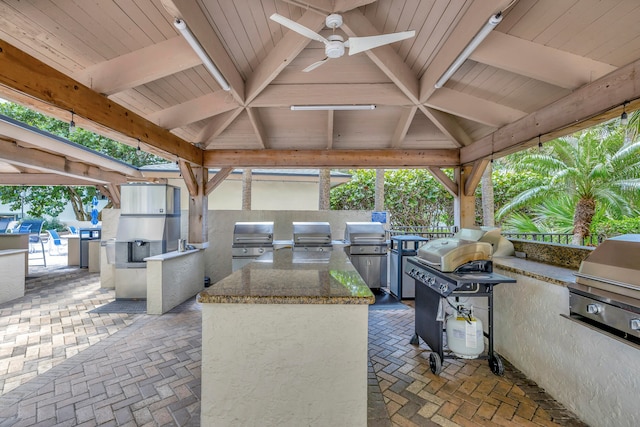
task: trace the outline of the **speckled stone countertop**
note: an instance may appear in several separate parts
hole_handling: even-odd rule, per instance
[[[342,249],[325,252],[294,252],[289,247],[273,251],[273,262],[254,261],[204,290],[198,296],[198,302],[203,303],[268,304],[373,304],[375,299],[370,289],[355,269]]]
[[[516,257],[493,257],[494,268],[496,268],[537,279],[562,286],[565,286],[570,283],[575,283],[575,273],[578,271],[567,268]]]

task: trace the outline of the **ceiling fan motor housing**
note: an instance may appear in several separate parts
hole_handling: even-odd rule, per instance
[[[325,46],[325,53],[327,57],[332,58],[338,58],[344,55],[345,50],[343,38],[338,35],[331,35],[326,39],[329,41]]]
[[[327,28],[331,28],[334,29],[338,28],[342,25],[343,21],[342,16],[338,14],[331,14],[326,17],[325,22]]]

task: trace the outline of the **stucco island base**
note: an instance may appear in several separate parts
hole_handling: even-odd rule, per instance
[[[202,304],[203,331],[202,354],[202,386],[201,422],[205,426],[238,426],[242,425],[287,426],[367,426],[367,305],[303,304]]]

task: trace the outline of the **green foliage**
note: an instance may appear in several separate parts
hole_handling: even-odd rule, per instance
[[[76,127],[75,131],[70,132],[68,123],[48,117],[18,104],[8,103],[0,103],[0,113],[31,126],[66,139],[70,141],[135,166],[140,166],[149,164],[166,163],[164,159],[110,139]],[[46,186],[0,186],[0,200],[4,203],[9,205],[13,211],[21,211],[23,204],[26,208],[25,214],[35,217],[41,217],[45,215],[55,218],[63,211],[67,203],[71,201],[77,220],[90,220],[90,202],[97,193],[96,187]],[[25,195],[23,200],[21,193]]]
[[[605,238],[623,234],[640,234],[640,217],[637,216],[633,217],[627,217],[620,219],[601,222],[597,226],[597,235],[605,237]]]
[[[433,176],[426,170],[386,170],[385,175],[385,210],[389,213],[392,226],[424,226],[451,225],[453,221],[453,198]],[[353,175],[351,181],[332,189],[330,194],[331,210],[372,210],[374,206],[375,190],[375,170],[356,170],[349,172]]]
[[[532,174],[533,182],[527,182],[525,188],[505,202],[497,213],[497,218],[503,218],[510,214],[533,215],[533,222],[554,231],[572,231],[579,220],[594,232],[594,224],[611,219],[637,215],[640,199],[640,143],[625,139],[627,129],[621,128],[613,121],[546,144],[542,150],[534,148],[507,159],[506,164],[512,171],[521,174],[527,173]],[[575,208],[580,200],[595,200],[597,213],[592,217],[576,217]],[[522,217],[517,216],[504,223],[513,226],[519,223],[523,225]],[[500,189],[503,184],[496,181],[495,188]]]

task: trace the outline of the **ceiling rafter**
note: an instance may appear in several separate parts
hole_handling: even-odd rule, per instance
[[[154,81],[201,64],[200,60],[181,35],[173,38],[86,68],[76,75],[77,80],[99,93],[110,95]]]
[[[127,177],[121,173],[115,172],[105,171],[95,166],[69,160],[63,156],[49,153],[37,149],[21,147],[18,143],[0,140],[0,159],[8,163],[42,171],[48,173],[53,173],[70,177],[76,179],[81,179],[98,183],[123,183],[127,181]]]
[[[154,123],[166,129],[174,129],[227,112],[238,107],[238,104],[231,98],[227,92],[220,90],[202,96],[148,115],[148,119]]]
[[[187,24],[192,32],[231,87],[230,91],[235,100],[240,104],[244,104],[245,85],[244,81],[227,52],[224,46],[213,29],[206,17],[206,12],[201,9],[199,3],[192,0],[161,0],[164,7],[173,17],[183,19]]]
[[[620,115],[624,103],[631,110],[640,108],[640,59],[578,89],[560,100],[507,125],[461,149],[460,154],[462,164],[469,164],[481,159],[490,157],[497,153],[508,153],[518,148],[524,147],[537,141],[538,136],[553,133],[555,138],[566,135],[597,124],[603,121]],[[619,109],[611,110],[611,105],[618,105]]]
[[[283,37],[269,53],[266,59],[262,61],[256,70],[248,77],[246,85],[246,105],[251,104],[263,91],[280,73],[284,68],[290,64],[309,43],[309,39],[293,31],[288,30]],[[309,10],[300,19],[298,23],[316,32],[321,30],[324,26],[324,18],[316,13]]]
[[[394,83],[378,84],[363,83],[359,84],[342,84],[324,83],[309,85],[300,84],[272,85],[266,87],[263,91],[249,106],[254,107],[288,107],[292,105],[327,104],[376,104],[380,105],[379,101],[384,98],[384,105],[412,105]]]
[[[451,114],[493,127],[499,127],[525,116],[526,112],[520,111],[501,104],[490,101],[444,87],[442,87],[431,96],[426,104],[430,107]]]
[[[407,107],[402,109],[402,113],[399,119],[393,134],[391,141],[391,148],[400,148],[405,138],[409,128],[417,110],[417,105],[412,107]]]
[[[218,115],[209,119],[207,123],[198,135],[196,139],[203,147],[205,149],[212,145],[216,137],[220,135],[241,113],[244,109],[244,107],[240,107],[233,110]]]
[[[255,108],[246,108],[247,113],[252,126],[256,135],[258,142],[262,148],[268,148],[266,131],[259,114],[259,110]]]
[[[614,66],[519,38],[493,30],[471,55],[469,59],[488,65],[542,81],[564,88],[574,90],[603,76],[615,70]]]
[[[202,164],[202,151],[188,142],[147,120],[78,82],[7,43],[0,39],[0,85],[5,85],[21,93],[63,110],[73,111],[78,115],[105,127],[117,130],[129,137],[143,141],[163,152],[178,156],[197,164]]]
[[[434,85],[484,25],[492,15],[506,7],[513,1],[511,0],[484,0],[472,2],[459,22],[451,36],[448,38],[431,62],[420,80],[420,93],[419,98],[421,103],[426,102],[429,97],[434,93],[435,89]]]

